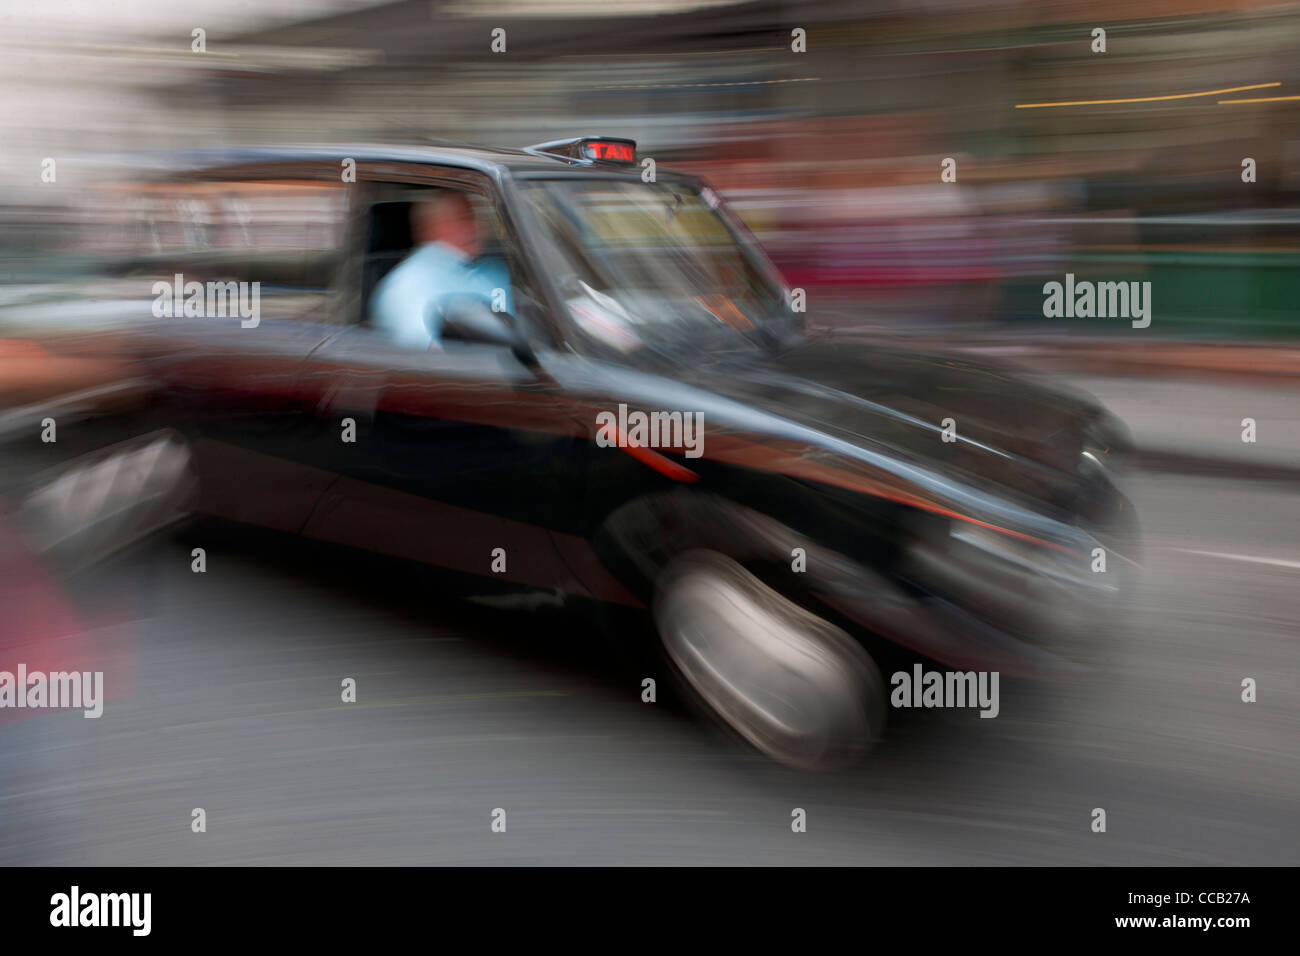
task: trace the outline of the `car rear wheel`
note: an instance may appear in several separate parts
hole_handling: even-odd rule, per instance
[[[658,580],[654,605],[655,624],[667,655],[689,695],[755,748],[777,761],[802,770],[829,770],[856,763],[877,739],[884,725],[886,690],[878,670],[866,651],[843,631],[776,592],[735,561],[715,551],[690,551],[672,560]]]
[[[197,476],[189,444],[176,432],[162,429],[86,455],[40,476],[20,507],[20,522],[30,547],[37,553],[53,557],[68,569],[81,569],[184,517],[193,509],[197,494]]]

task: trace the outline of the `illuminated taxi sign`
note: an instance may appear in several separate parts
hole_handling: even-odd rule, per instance
[[[594,160],[634,164],[636,160],[634,143],[622,141],[596,140],[583,143],[581,148],[583,153],[589,158]]]
[[[636,142],[628,139],[605,137],[583,137],[540,144],[526,148],[526,152],[556,156],[587,163],[604,163],[630,165],[636,164]]]

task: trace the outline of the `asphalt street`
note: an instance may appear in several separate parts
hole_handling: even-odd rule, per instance
[[[240,538],[206,527],[186,528],[77,575],[66,586],[78,609],[100,623],[117,686],[98,721],[73,713],[43,713],[0,726],[0,859],[10,864],[118,865],[345,864],[1299,864],[1300,728],[1300,499],[1292,482],[1154,473],[1135,474],[1130,490],[1145,529],[1146,555],[1120,674],[1101,685],[1003,685],[999,718],[979,719],[976,711],[892,711],[887,738],[861,767],[827,776],[791,772],[734,746],[664,693],[655,704],[641,701],[641,680],[658,666],[633,625],[606,636],[581,608],[484,606],[417,573],[260,537]],[[190,548],[207,548],[207,572],[191,572]],[[1258,702],[1241,702],[1241,681],[1258,681]],[[356,679],[357,702],[341,701],[341,681]],[[1107,832],[1092,832],[1092,810],[1106,809]],[[806,810],[807,832],[791,832],[793,809]],[[193,808],[206,811],[207,832],[191,831]],[[497,808],[506,811],[505,833],[490,828]]]

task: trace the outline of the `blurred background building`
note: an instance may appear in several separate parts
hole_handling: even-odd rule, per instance
[[[583,0],[406,0],[378,5],[360,0],[168,3],[148,0],[121,8],[74,1],[6,13],[0,86],[8,106],[0,158],[7,169],[4,275],[13,280],[49,264],[33,251],[69,242],[75,188],[92,174],[76,158],[120,152],[258,143],[463,141],[511,147],[588,131],[636,138],[644,155],[709,176],[765,242],[792,284],[808,288],[813,302],[855,306],[867,320],[921,326],[1043,321],[1041,284],[1066,272],[1156,283],[1158,331],[1198,335],[1287,335],[1297,329],[1300,128],[1300,57],[1300,7],[1261,0],[1144,0],[1091,4],[949,0],[914,2],[651,0],[614,4]],[[39,180],[46,157],[65,158],[57,186]],[[1135,99],[1139,101],[1026,108],[1019,104]],[[1256,182],[1241,181],[1244,158],[1255,159]],[[941,163],[954,159],[956,182],[941,181]],[[1093,51],[1098,27],[1106,30],[1105,52]]]

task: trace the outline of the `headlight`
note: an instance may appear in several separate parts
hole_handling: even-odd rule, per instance
[[[1127,470],[1133,449],[1131,435],[1123,422],[1108,412],[1103,412],[1088,423],[1084,432],[1080,465],[1085,468],[1095,466],[1105,473],[1121,473]]]
[[[920,587],[999,628],[1035,643],[1050,644],[1073,620],[1081,623],[1090,619],[1119,592],[1118,577],[1108,566],[1105,572],[1093,571],[1095,542],[1083,532],[1077,532],[1077,541],[1069,549],[962,521],[954,521],[944,543],[916,541],[908,550],[908,576]]]

